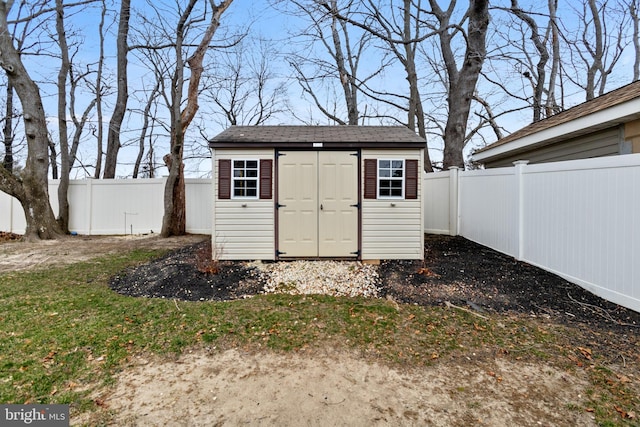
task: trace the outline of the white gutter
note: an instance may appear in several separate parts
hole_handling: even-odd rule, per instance
[[[585,133],[585,131],[591,128],[601,128],[605,125],[613,125],[618,124],[633,116],[640,116],[640,97],[632,100],[610,107],[540,131],[515,140],[472,155],[472,161],[483,161],[519,150],[527,148],[532,148],[537,145],[559,137],[568,136],[574,133],[580,132]]]

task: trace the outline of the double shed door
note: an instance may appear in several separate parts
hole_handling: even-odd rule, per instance
[[[283,257],[357,257],[359,224],[358,205],[359,201],[358,186],[358,154],[350,151],[287,151],[278,153],[278,256]]]

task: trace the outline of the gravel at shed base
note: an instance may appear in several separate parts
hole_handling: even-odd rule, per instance
[[[266,283],[264,287],[264,293],[286,293],[294,295],[305,294],[323,294],[335,296],[343,296],[354,297],[358,296],[377,297],[379,292],[379,275],[375,266],[352,261],[317,261],[297,260],[288,262],[268,263],[255,262],[249,265],[257,268],[263,273]]]

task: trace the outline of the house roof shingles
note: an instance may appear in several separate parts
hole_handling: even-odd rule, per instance
[[[480,153],[508,143],[536,133],[588,115],[623,103],[640,97],[640,80],[629,84],[578,105],[547,118],[531,124],[499,140],[494,143],[475,151],[475,153]]]
[[[424,148],[426,141],[414,132],[404,126],[231,126],[210,140],[209,145],[213,148],[226,148],[242,146],[264,146],[307,147],[314,143],[321,143],[328,147],[373,145],[378,146],[389,146],[390,148],[407,147]]]

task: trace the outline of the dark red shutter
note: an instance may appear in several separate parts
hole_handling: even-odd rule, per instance
[[[260,195],[260,199],[272,199],[272,169],[273,163],[272,159],[261,159],[260,162]]]
[[[377,199],[377,159],[364,159],[364,199]]]
[[[218,199],[231,199],[231,159],[218,159]]]
[[[418,160],[412,159],[407,159],[405,162],[406,167],[405,184],[405,199],[417,199],[418,189],[418,179],[419,175],[418,166],[419,163]]]

